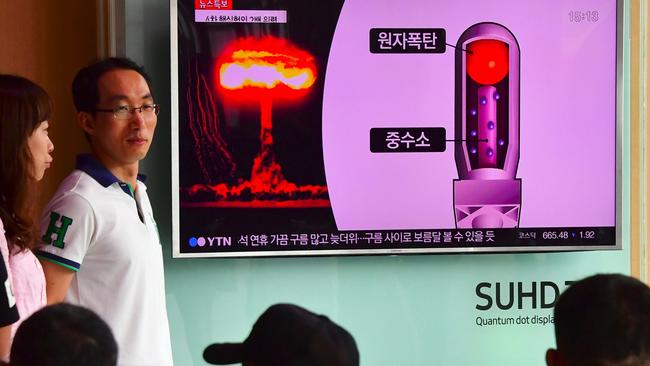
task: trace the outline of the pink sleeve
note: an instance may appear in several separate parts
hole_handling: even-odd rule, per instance
[[[8,243],[6,239],[4,227],[1,219],[0,222],[0,252],[1,252],[4,263],[7,270],[8,276],[10,283],[12,283],[12,274],[11,269],[9,265],[9,256]]]

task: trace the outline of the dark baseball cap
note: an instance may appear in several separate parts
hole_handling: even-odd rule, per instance
[[[218,343],[208,346],[204,351],[203,356],[206,362],[211,364],[224,365],[251,362],[259,366],[359,366],[359,354],[354,340],[350,333],[330,320],[325,316],[315,314],[301,307],[290,304],[275,304],[270,307],[258,318],[249,335],[243,343]]]

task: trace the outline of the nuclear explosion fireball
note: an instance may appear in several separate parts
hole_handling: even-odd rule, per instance
[[[221,84],[225,89],[236,89],[250,86],[271,89],[281,84],[283,84],[294,90],[309,88],[314,83],[315,77],[313,70],[308,67],[298,67],[298,58],[285,55],[279,55],[264,51],[254,51],[238,50],[233,55],[233,61],[222,64],[220,68]]]
[[[294,103],[312,87],[316,80],[316,69],[314,57],[307,52],[299,49],[284,39],[272,37],[237,39],[226,47],[216,64],[219,90],[223,96],[242,102],[250,102],[259,103],[260,117],[260,150],[253,162],[250,179],[233,186],[225,183],[214,185],[196,185],[187,192],[190,197],[212,196],[213,202],[198,203],[202,205],[224,207],[328,207],[327,186],[315,185],[298,185],[287,180],[284,176],[280,163],[276,161],[273,146],[272,106],[275,100],[288,100]]]
[[[219,85],[229,91],[251,89],[272,90],[291,94],[291,91],[304,90],[310,88],[316,80],[316,68],[314,58],[307,52],[299,49],[283,39],[272,37],[265,37],[260,39],[250,38],[239,39],[234,42],[224,51],[223,56],[218,64]],[[273,93],[273,97],[278,97],[277,93]],[[256,94],[251,98],[259,98]]]

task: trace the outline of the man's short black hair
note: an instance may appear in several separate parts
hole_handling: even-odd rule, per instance
[[[78,112],[87,112],[93,114],[99,102],[98,80],[107,72],[115,70],[132,70],[138,72],[145,79],[150,90],[152,90],[150,78],[142,66],[127,58],[115,57],[100,60],[81,69],[74,78],[72,85],[72,91],[74,104]]]
[[[645,365],[650,363],[650,288],[639,280],[619,274],[601,274],[586,278],[571,285],[559,298],[554,308],[555,332],[558,352],[567,360],[568,365]]]
[[[10,364],[14,366],[113,366],[117,365],[118,346],[109,327],[100,317],[90,310],[79,306],[65,303],[48,306],[36,312],[20,325],[15,335],[11,349]]]

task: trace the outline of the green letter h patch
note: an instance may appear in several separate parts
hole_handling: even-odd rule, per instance
[[[51,212],[50,218],[50,222],[48,226],[47,230],[42,239],[45,244],[51,244],[59,248],[64,248],[65,245],[64,240],[66,234],[69,226],[73,223],[73,219],[63,216],[55,212]],[[56,239],[52,241],[52,235],[56,233]],[[60,217],[60,226],[57,226],[57,222]]]

